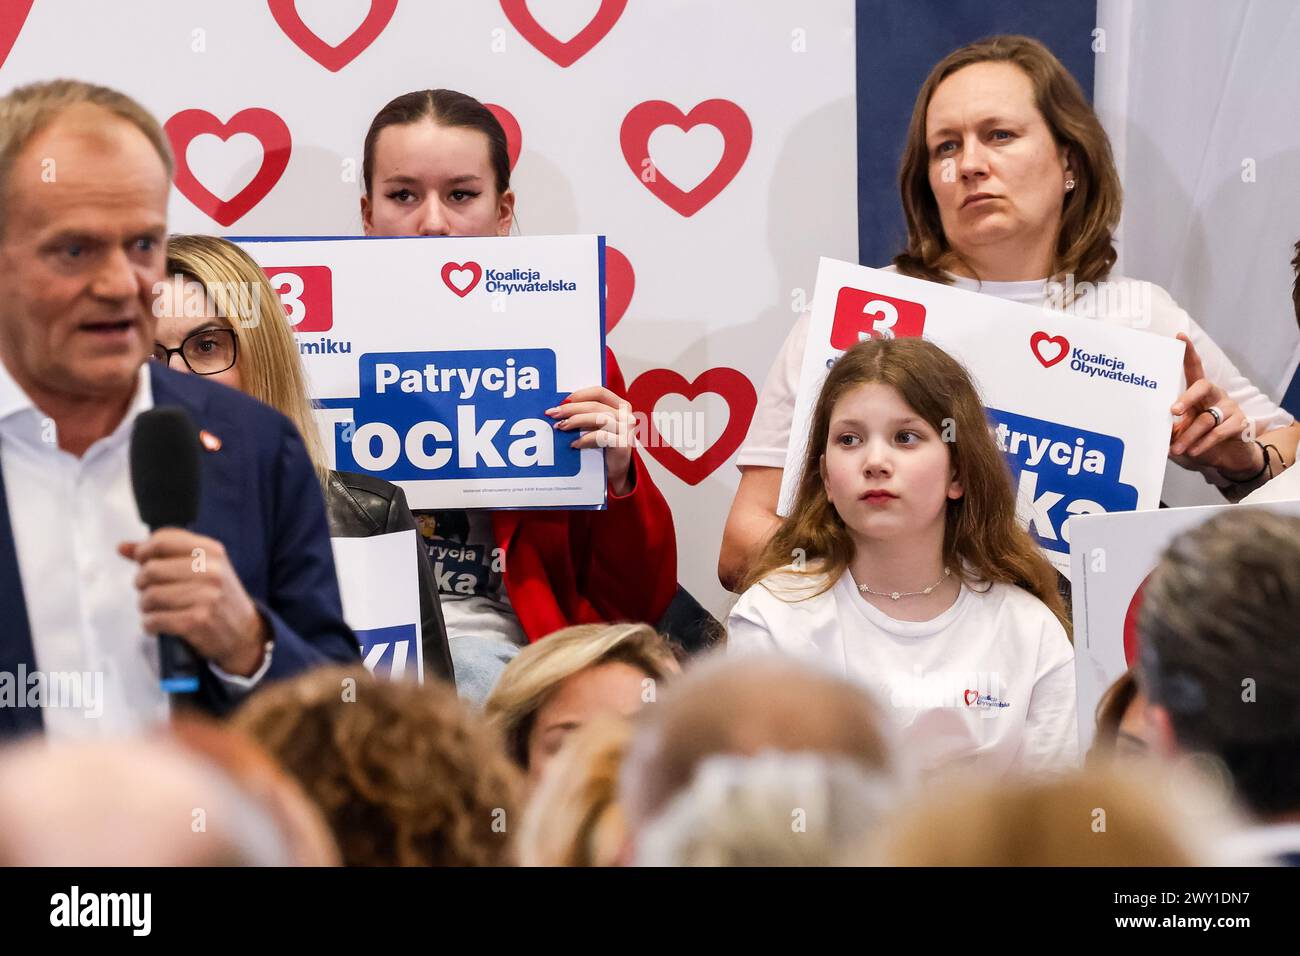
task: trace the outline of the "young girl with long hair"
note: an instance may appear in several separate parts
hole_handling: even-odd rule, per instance
[[[1016,520],[1014,494],[976,389],[962,366],[934,344],[920,339],[865,340],[846,352],[832,367],[821,390],[794,507],[751,567],[745,589],[728,618],[729,652],[776,651],[808,658],[869,687],[898,726],[902,754],[921,773],[969,764],[998,773],[1070,765],[1077,760],[1077,735],[1073,655],[1053,569]]]

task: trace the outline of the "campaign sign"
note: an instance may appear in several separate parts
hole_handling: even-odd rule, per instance
[[[830,366],[846,349],[867,338],[924,337],[946,350],[966,366],[982,396],[994,436],[1008,463],[1017,500],[1017,515],[1058,570],[1069,575],[1070,524],[1076,515],[1158,508],[1172,419],[1169,409],[1182,390],[1182,342],[1133,329],[824,258],[820,262],[778,512],[788,514],[796,492],[816,398]]]
[[[331,468],[361,472],[401,484],[412,508],[604,508],[606,485],[603,450],[571,448],[580,432],[559,429],[544,413],[578,389],[604,383],[604,238],[597,236],[485,238],[253,238],[236,240],[263,268],[282,303],[307,373]]]
[[[1161,554],[1175,537],[1227,511],[1244,508],[1267,508],[1286,514],[1300,515],[1300,500],[1268,504],[1175,508],[1124,514],[1087,515],[1072,523],[1071,546],[1075,664],[1081,751],[1090,745],[1095,731],[1095,711],[1105,690],[1138,660],[1138,639],[1136,627],[1141,587],[1157,565]]]
[[[420,481],[435,473],[441,478],[469,479],[573,477],[579,473],[581,452],[558,440],[552,421],[537,411],[560,404],[567,394],[555,391],[555,353],[547,349],[367,353],[360,360],[360,398],[351,403],[353,422],[335,423],[337,466],[341,470],[370,472],[392,481]]]
[[[413,679],[423,684],[424,676],[417,555],[417,531],[410,530],[367,537],[331,539],[344,618],[358,638],[363,663],[374,675],[396,679]]]

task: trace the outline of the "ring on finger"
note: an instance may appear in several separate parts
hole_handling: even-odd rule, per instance
[[[1216,428],[1221,425],[1225,417],[1221,409],[1216,406],[1211,406],[1205,410],[1214,418]]]

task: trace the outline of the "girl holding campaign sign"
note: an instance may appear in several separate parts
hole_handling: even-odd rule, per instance
[[[1001,36],[959,48],[935,66],[918,93],[902,158],[899,189],[908,229],[908,242],[890,268],[903,274],[1041,307],[1062,307],[1081,316],[1179,338],[1186,343],[1185,373],[1187,389],[1171,409],[1175,419],[1168,455],[1178,464],[1201,471],[1235,500],[1294,462],[1300,426],[1236,369],[1229,358],[1162,288],[1111,274],[1117,256],[1112,238],[1121,213],[1121,189],[1106,133],[1077,83],[1047,47],[1027,37]],[[794,326],[767,378],[746,440],[736,459],[743,475],[727,522],[719,563],[719,577],[733,587],[779,522],[776,509],[810,318],[806,313]]]
[[[866,685],[898,720],[903,752],[922,773],[966,765],[997,773],[1069,766],[1078,758],[1073,656],[1053,569],[1015,519],[1015,503],[1002,456],[990,434],[981,402],[964,368],[935,345],[919,338],[864,341],[845,352],[831,368],[819,396],[794,507],[759,555],[727,623],[729,653],[783,652],[812,660]]]
[[[481,702],[520,646],[569,625],[623,620],[657,622],[664,614],[677,591],[675,539],[671,511],[633,450],[631,412],[618,362],[605,350],[608,386],[595,385],[574,391],[559,407],[545,410],[559,430],[576,435],[573,448],[604,448],[608,479],[608,508],[603,511],[437,511],[416,513],[438,581],[458,682],[465,696]],[[451,90],[424,90],[397,97],[376,115],[364,140],[361,215],[368,236],[507,236],[513,223],[515,195],[511,188],[506,133],[490,110],[474,98]]]

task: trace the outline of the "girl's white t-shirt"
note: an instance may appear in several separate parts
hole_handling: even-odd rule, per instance
[[[780,571],[742,593],[727,619],[727,653],[785,653],[868,687],[893,728],[908,768],[921,774],[967,768],[995,774],[1065,770],[1078,764],[1078,729],[1073,649],[1061,624],[1043,602],[1019,587],[998,583],[982,591],[963,583],[955,604],[932,620],[920,622],[897,621],[864,599],[847,571],[825,593],[798,601],[824,584],[825,576]]]
[[[1242,375],[1224,352],[1164,289],[1152,283],[1115,276],[1106,281],[1107,289],[1123,289],[1123,294],[1097,296],[1092,315],[1081,304],[1077,314],[1113,325],[1141,329],[1172,338],[1180,332],[1188,335],[1202,361],[1205,375],[1239,405],[1245,415],[1254,419],[1258,435],[1291,424],[1295,420]],[[811,309],[802,314],[789,333],[763,385],[747,436],[736,458],[737,467],[754,466],[784,468],[794,410],[811,318]],[[1040,307],[1047,306],[1049,291],[1044,280],[1013,282],[981,282],[963,277],[954,277],[952,287]],[[1197,469],[1216,485],[1226,483],[1210,468]],[[1107,302],[1117,303],[1117,308],[1106,307]],[[897,271],[892,265],[882,271]]]

